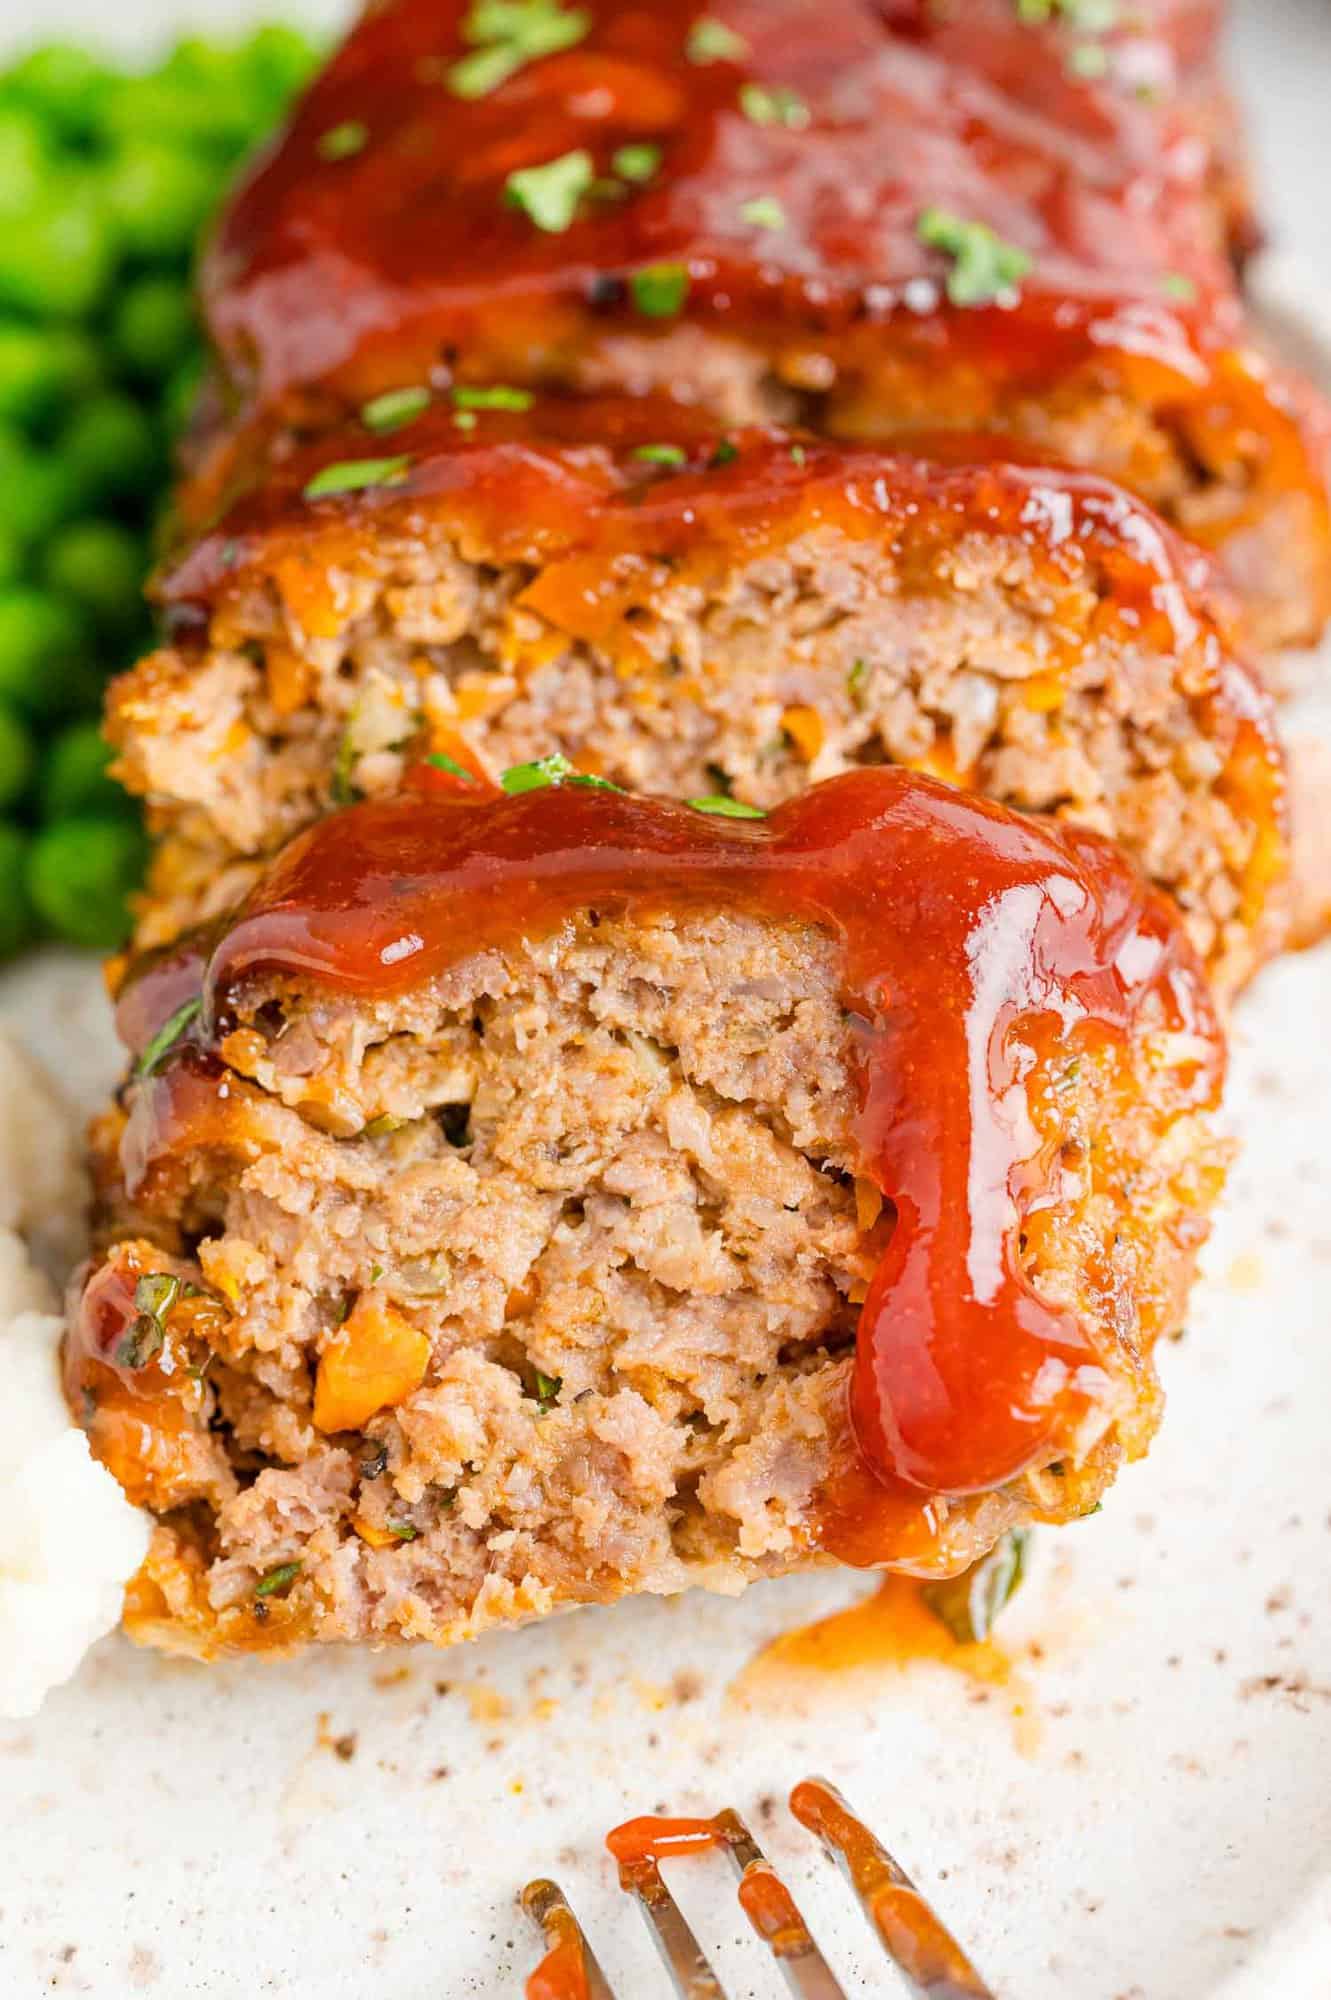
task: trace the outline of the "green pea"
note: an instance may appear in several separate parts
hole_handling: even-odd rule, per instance
[[[20,211],[9,215],[0,229],[0,304],[42,317],[79,318],[92,313],[108,289],[116,263],[116,246],[105,209],[83,175],[62,175]]]
[[[205,373],[205,364],[202,352],[196,349],[191,355],[173,374],[162,397],[162,421],[168,438],[175,439],[185,434],[191,424]]]
[[[107,775],[112,753],[96,720],[75,723],[61,732],[46,752],[38,779],[38,804],[43,819],[52,822],[83,816],[102,818],[137,817],[137,807],[127,793]]]
[[[21,829],[10,823],[0,821],[0,958],[13,958],[33,940],[37,926],[27,885],[30,839]]]
[[[38,719],[76,713],[97,702],[100,684],[92,662],[87,626],[78,611],[50,593],[31,586],[15,585],[0,591],[0,702]]]
[[[109,161],[103,183],[103,195],[108,211],[127,248],[140,257],[162,260],[187,259],[200,229],[220,197],[217,169],[198,158],[183,145],[173,146],[154,139],[126,137]]]
[[[88,400],[74,415],[58,441],[58,454],[65,462],[74,491],[87,506],[95,508],[109,501],[140,496],[149,491],[162,471],[160,450],[151,421],[136,401],[122,393],[104,393]]]
[[[87,139],[96,129],[112,75],[80,45],[55,40],[33,50],[8,71],[5,78],[6,95],[26,105],[45,118],[61,138],[77,142]]]
[[[147,842],[141,828],[124,820],[81,815],[42,829],[31,844],[26,874],[28,893],[40,917],[58,935],[75,944],[100,951],[113,951],[127,940],[131,919],[127,900],[141,882],[147,855]]]
[[[119,77],[107,95],[103,120],[110,135],[131,144],[147,133],[164,146],[191,158],[210,150],[216,158],[206,170],[215,179],[217,157],[228,157],[247,142],[253,130],[253,111],[239,71],[222,68],[211,78],[182,64],[168,64],[155,74]]]
[[[258,29],[245,45],[244,54],[250,75],[262,94],[278,106],[305,85],[312,75],[319,59],[319,51],[311,39],[298,30],[286,25],[272,24]]]
[[[170,276],[148,276],[123,287],[112,316],[111,341],[120,360],[129,372],[152,381],[169,376],[177,364],[189,354],[196,340],[196,326],[188,287]]]
[[[75,510],[75,490],[69,465],[62,455],[40,449],[10,426],[0,423],[0,529],[24,548],[42,540]]]
[[[23,569],[23,551],[18,536],[10,529],[0,525],[0,589],[17,580]]]
[[[0,707],[0,809],[7,809],[14,805],[28,789],[36,762],[36,751],[32,737],[22,721],[7,708]]]
[[[98,627],[114,635],[130,632],[142,620],[142,583],[147,565],[146,552],[140,538],[116,520],[90,519],[69,523],[48,544],[43,558],[43,578],[56,596],[68,596],[85,609]]]
[[[25,105],[4,101],[0,106],[0,216],[8,217],[22,214],[29,205],[42,194],[51,168],[51,157],[43,124]]]
[[[37,428],[96,386],[101,376],[99,349],[87,335],[74,327],[36,326],[20,320],[0,320],[0,418]]]

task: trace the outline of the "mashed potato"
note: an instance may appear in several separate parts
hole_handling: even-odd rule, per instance
[[[58,1351],[62,1328],[52,1281],[33,1261],[20,1231],[55,1266],[76,1250],[85,1206],[75,1119],[24,1052],[0,1036],[0,1365],[10,1446],[0,1470],[0,1715],[14,1717],[35,1714],[48,1690],[71,1677],[89,1647],[119,1622],[123,1586],[144,1558],[150,1538],[148,1518],[130,1506],[112,1477],[93,1460],[83,1434],[70,1423],[59,1380]]]

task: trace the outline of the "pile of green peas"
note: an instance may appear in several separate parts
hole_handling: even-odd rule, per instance
[[[70,42],[41,45],[0,73],[0,959],[48,936],[107,952],[123,944],[148,849],[136,806],[107,775],[108,753],[98,723],[105,682],[153,642],[142,589],[160,523],[176,440],[189,417],[203,365],[189,282],[196,243],[240,159],[274,127],[318,60],[314,44],[293,28],[270,24],[236,45],[188,37],[150,72],[122,72]]]

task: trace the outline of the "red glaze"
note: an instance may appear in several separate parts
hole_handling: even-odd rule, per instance
[[[547,934],[581,911],[732,908],[828,929],[842,942],[844,998],[859,1051],[861,1169],[891,1205],[897,1222],[861,1313],[852,1391],[853,1450],[824,1499],[821,1544],[858,1560],[883,1561],[929,1537],[931,1496],[978,1493],[1071,1449],[1108,1398],[1106,1366],[1077,1319],[1040,1301],[1017,1263],[1022,1222],[1059,1197],[1059,1144],[1038,1132],[1028,1081],[1049,1059],[1124,1050],[1146,1006],[1198,1041],[1199,1058],[1176,1108],[1213,1104],[1223,1071],[1221,1036],[1199,968],[1170,911],[1108,843],[1087,832],[1029,821],[913,774],[882,767],[821,784],[761,821],[737,820],[572,783],[507,799],[429,783],[417,795],[361,805],[320,822],[286,848],[213,951],[204,981],[203,1039],[224,1031],[234,995],[272,974],[365,999],[414,989],[468,954]],[[164,1160],[217,1137],[205,1079],[192,1057],[140,1089],[123,1154],[131,1191]],[[121,1031],[141,1046],[179,990],[179,966],[168,961],[133,985],[122,1004]]]
[[[572,1911],[566,1907],[558,1907],[549,1912],[543,1921],[549,1944],[546,1955],[528,1979],[525,1988],[525,2000],[590,2000],[590,1989],[583,1936]]]
[[[1206,375],[1201,348],[1234,344],[1238,316],[1218,228],[1206,211],[1210,157],[1178,103],[1179,52],[1194,60],[1208,49],[1215,8],[1134,6],[1131,27],[1100,42],[1127,81],[1085,80],[1073,73],[1069,32],[1024,25],[1008,0],[950,10],[857,0],[729,0],[710,11],[746,39],[747,58],[698,65],[685,54],[697,0],[590,0],[591,30],[573,49],[532,63],[480,101],[461,102],[443,79],[460,54],[468,0],[394,0],[371,11],[300,108],[283,144],[259,164],[225,216],[204,272],[208,323],[236,377],[268,403],[294,388],[323,383],[352,398],[457,360],[463,375],[568,375],[578,337],[624,324],[656,331],[607,280],[659,262],[686,262],[693,277],[687,314],[769,346],[802,331],[843,331],[863,320],[900,323],[901,338],[936,355],[949,346],[1032,384],[1094,350],[1147,354],[1186,384]],[[503,202],[505,176],[586,146],[605,177],[617,146],[647,142],[665,149],[659,176],[621,201],[589,200],[568,230],[547,234]],[[917,219],[932,204],[988,225],[1037,259],[1017,310],[940,308],[947,259],[919,243]],[[739,106],[743,82],[795,89],[811,116],[806,130],[753,122]],[[355,156],[329,161],[319,153],[322,136],[351,120],[369,135]],[[767,196],[781,203],[783,228],[745,222],[743,203]],[[1183,310],[1161,289],[1166,273],[1189,278],[1198,296]]]

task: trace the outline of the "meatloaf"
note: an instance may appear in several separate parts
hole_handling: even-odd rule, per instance
[[[1160,1410],[1152,1347],[1176,1328],[1223,1164],[1209,1125],[1224,1062],[1204,973],[1171,907],[1098,835],[1030,820],[903,770],[856,771],[813,788],[766,816],[723,800],[667,804],[570,777],[503,796],[432,769],[414,792],[328,816],[286,849],[227,927],[142,966],[119,1003],[137,1071],[99,1133],[102,1252],[74,1295],[65,1366],[70,1404],[100,1458],[160,1522],[126,1614],[137,1637],[202,1655],[323,1640],[455,1639],[574,1604],[701,1585],[732,1592],[756,1577],[835,1559],[939,1575],[965,1566],[1015,1522],[1080,1515],[1150,1438]]]
[[[1253,349],[1229,252],[1250,231],[1236,187],[1229,107],[1215,79],[1216,6],[1156,0],[1117,9],[975,0],[955,9],[913,0],[725,0],[706,15],[683,0],[592,0],[578,8],[540,0],[502,9],[449,0],[388,0],[368,13],[229,207],[204,268],[205,314],[224,366],[212,436],[200,442],[192,512],[198,520],[267,428],[310,427],[384,396],[424,385],[497,381],[672,392],[731,422],[795,421],[845,437],[942,426],[1003,431],[1121,480],[1222,556],[1264,642],[1306,639],[1321,627],[1331,582],[1325,413]]]
[[[1232,990],[1279,938],[1283,855],[1281,763],[1265,698],[1236,648],[1231,616],[1206,562],[1140,504],[1098,477],[999,456],[990,442],[946,436],[906,449],[824,442],[774,427],[726,430],[664,399],[536,398],[511,387],[440,397],[386,441],[353,425],[267,460],[254,485],[158,581],[174,641],[113,688],[109,726],[127,783],[145,796],[163,837],[140,936],[149,945],[236,901],[260,856],[330,806],[393,791],[409,761],[433,753],[483,778],[554,753],[623,785],[686,796],[722,791],[763,808],[857,763],[902,762],[1026,809],[1052,812],[1117,836],[1178,901],[1222,988]]]

